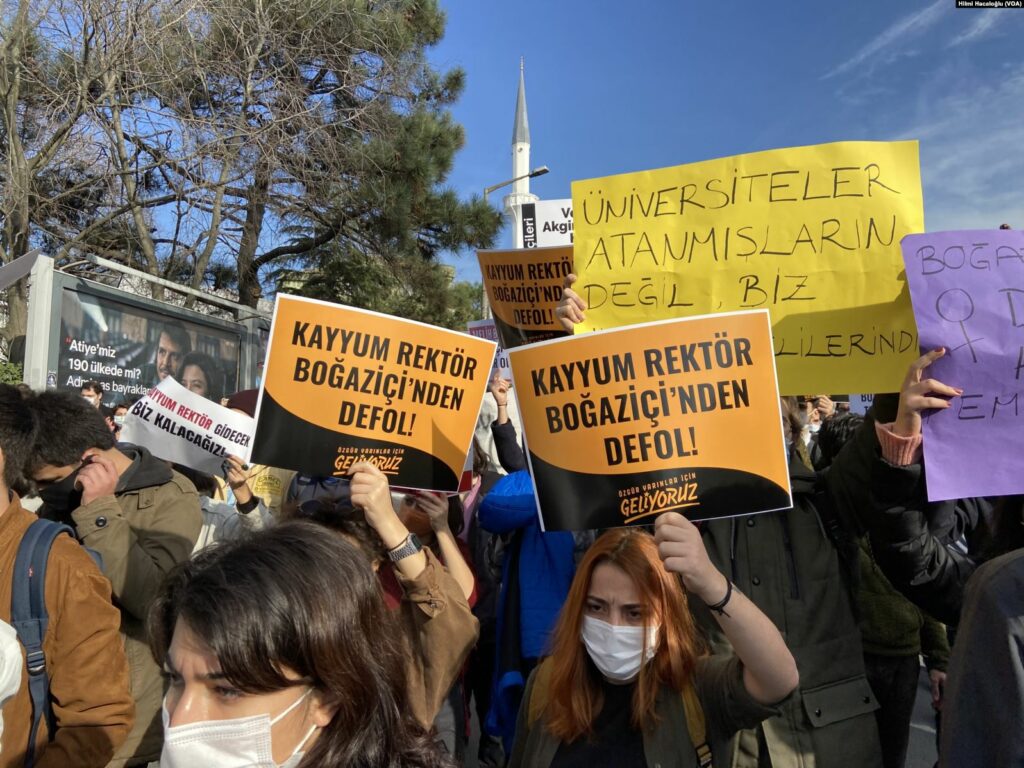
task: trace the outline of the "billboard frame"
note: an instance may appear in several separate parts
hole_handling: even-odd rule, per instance
[[[128,292],[77,276],[55,270],[52,258],[38,257],[29,274],[30,286],[28,317],[22,380],[36,390],[49,387],[48,376],[57,372],[60,349],[61,318],[59,309],[62,305],[64,290],[122,304],[136,309],[156,313],[197,325],[236,335],[239,339],[238,384],[240,389],[254,388],[259,374],[259,334],[261,329],[269,333],[271,316],[253,308],[213,296],[211,303],[239,314],[246,312],[247,316],[234,321],[216,317]],[[176,286],[172,289],[182,293],[203,295],[184,286]]]

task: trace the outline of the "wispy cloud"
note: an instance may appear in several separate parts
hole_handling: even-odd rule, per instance
[[[1024,135],[1024,74],[1010,70],[1003,76],[982,82],[966,81],[954,83],[950,71],[941,72],[923,88],[928,95],[920,101],[916,120],[903,132],[903,137],[921,139],[921,161],[927,224],[929,230],[993,228],[1005,220],[1017,228],[1024,228],[1024,200],[1020,193],[1019,180],[1024,173],[1024,156],[1017,150]]]
[[[993,9],[978,12],[976,17],[970,25],[951,40],[948,47],[954,47],[972,42],[982,37],[995,27],[997,20],[1000,18],[999,11]]]
[[[936,0],[924,8],[901,18],[877,35],[858,50],[853,56],[822,76],[823,80],[847,73],[878,58],[890,59],[896,47],[921,34],[936,24],[953,4],[948,0]]]

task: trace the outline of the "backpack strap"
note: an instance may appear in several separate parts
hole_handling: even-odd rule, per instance
[[[687,723],[688,733],[695,748],[698,768],[710,768],[712,764],[712,754],[707,740],[706,727],[706,719],[695,688],[692,684],[688,683],[682,693],[684,707]]]
[[[48,625],[48,614],[45,602],[46,569],[50,550],[55,539],[64,532],[74,537],[74,532],[68,526],[40,518],[31,524],[20,542],[16,558],[12,588],[11,622],[25,650],[29,689],[32,705],[32,718],[24,764],[28,768],[34,765],[36,740],[41,719],[46,716],[49,739],[54,739],[56,729],[49,694],[49,681],[43,647]]]

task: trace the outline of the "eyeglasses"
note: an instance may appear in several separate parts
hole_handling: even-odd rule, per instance
[[[331,487],[338,485],[344,478],[340,477],[330,476],[325,477],[309,476],[298,474],[296,480],[297,485],[306,486],[321,485]]]

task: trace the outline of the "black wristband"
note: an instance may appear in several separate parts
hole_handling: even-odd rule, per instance
[[[236,503],[236,508],[239,514],[248,514],[257,508],[260,502],[260,498],[255,495],[253,495],[249,501],[245,503]]]
[[[716,603],[707,606],[709,610],[716,613],[721,616],[729,617],[729,614],[725,610],[726,605],[729,603],[733,592],[733,585],[731,581],[727,579],[727,592],[722,600]]]

